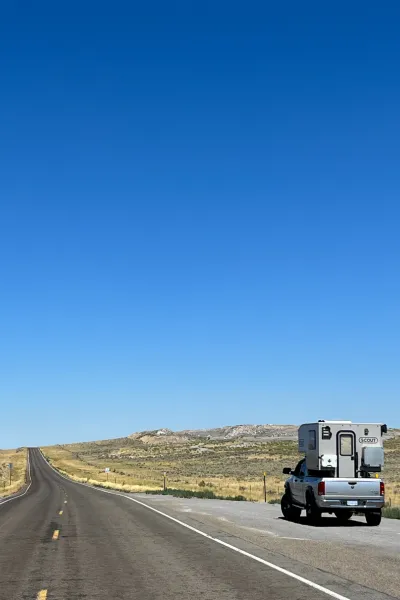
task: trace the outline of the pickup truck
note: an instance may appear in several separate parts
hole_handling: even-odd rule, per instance
[[[305,508],[308,522],[316,524],[323,513],[335,514],[340,522],[344,523],[350,519],[353,514],[358,513],[364,514],[368,525],[375,526],[379,525],[381,521],[382,508],[384,504],[384,482],[380,479],[370,477],[366,478],[343,478],[329,477],[329,473],[318,472],[312,471],[308,472],[305,459],[301,459],[294,471],[289,468],[283,470],[283,474],[291,474],[285,483],[285,492],[281,501],[281,507],[283,515],[287,520],[297,521]]]

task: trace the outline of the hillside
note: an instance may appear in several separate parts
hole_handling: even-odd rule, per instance
[[[272,499],[279,497],[282,492],[285,478],[282,474],[283,467],[293,467],[299,459],[297,448],[297,427],[292,425],[236,425],[216,429],[175,431],[164,429],[135,433],[125,438],[56,446],[44,448],[45,454],[59,469],[81,481],[89,481],[129,491],[155,490],[162,488],[164,473],[169,487],[191,490],[209,489],[220,495],[242,495],[248,499],[261,500],[263,496],[263,472],[267,473],[268,497]],[[395,502],[400,492],[400,430],[390,430],[385,442],[386,458],[384,477],[388,484],[391,496]]]
[[[283,440],[293,440],[297,439],[297,425],[267,425],[241,425],[227,426],[219,428],[192,430],[174,431],[165,428],[157,430],[134,433],[129,436],[132,439],[141,441],[145,443],[158,443],[159,441],[169,443],[181,443],[193,441],[197,439],[220,440],[230,440],[238,438],[244,438],[248,440],[260,441]]]

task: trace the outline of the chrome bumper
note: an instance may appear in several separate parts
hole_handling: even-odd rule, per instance
[[[321,496],[316,499],[317,507],[323,511],[346,509],[350,509],[357,512],[361,512],[374,509],[378,510],[384,508],[384,497],[364,499],[334,498]],[[349,505],[348,501],[357,501],[357,505]]]

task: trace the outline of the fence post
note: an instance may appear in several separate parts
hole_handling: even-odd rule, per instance
[[[165,492],[167,488],[166,487],[166,472],[164,472],[163,481],[163,489]]]
[[[267,497],[266,480],[266,472],[264,472],[263,480],[264,494],[264,498],[265,504],[267,501]]]

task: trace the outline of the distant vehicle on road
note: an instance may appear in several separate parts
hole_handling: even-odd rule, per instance
[[[383,434],[387,432],[387,425],[375,423],[353,423],[349,421],[320,421],[314,423],[301,425],[298,432],[298,450],[306,455],[298,464],[295,469],[285,468],[282,472],[291,476],[285,483],[285,491],[281,501],[281,507],[284,518],[295,521],[300,518],[301,512],[305,509],[309,522],[317,523],[323,513],[335,514],[341,523],[348,521],[354,513],[364,514],[368,525],[375,526],[380,525],[384,500],[384,482],[378,477],[384,463]]]

